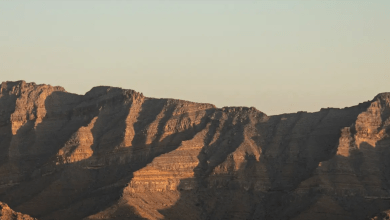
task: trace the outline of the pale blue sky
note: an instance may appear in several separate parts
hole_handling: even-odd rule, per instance
[[[133,89],[152,97],[165,97],[212,103],[218,106],[253,106],[269,115],[300,111],[317,111],[322,107],[345,107],[371,99],[378,93],[390,90],[390,0],[366,1],[184,1],[107,1],[0,1],[0,81],[23,79],[32,82],[63,86],[67,91],[82,94],[97,85],[107,85]]]

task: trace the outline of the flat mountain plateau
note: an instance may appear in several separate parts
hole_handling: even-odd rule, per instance
[[[230,220],[264,219],[269,220],[290,219],[294,220],[329,219],[335,220],[364,219],[388,219],[390,211],[390,93],[380,93],[370,101],[342,109],[326,108],[314,113],[303,112],[270,116],[252,107],[232,107],[216,108],[213,104],[197,103],[182,100],[149,98],[132,90],[102,86],[93,88],[83,96],[66,92],[64,88],[18,81],[1,83],[0,91],[0,219],[79,220],[111,219]]]

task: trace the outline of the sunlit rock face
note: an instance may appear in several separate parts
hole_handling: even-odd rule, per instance
[[[135,91],[109,87],[97,86],[83,96],[66,92],[63,88],[18,81],[2,83],[0,89],[0,201],[7,203],[13,210],[40,219],[232,219],[380,219],[390,211],[390,93],[378,94],[373,100],[343,109],[329,108],[312,113],[302,112],[272,116],[268,116],[255,108],[237,107],[218,108],[210,104],[195,103],[181,100],[148,98]]]
[[[0,219],[3,220],[36,220],[36,219],[29,216],[28,215],[13,211],[7,204],[0,202]]]

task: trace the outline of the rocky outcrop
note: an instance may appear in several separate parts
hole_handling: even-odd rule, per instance
[[[297,219],[363,219],[378,218],[390,208],[390,164],[387,159],[390,154],[390,93],[378,94],[373,100],[343,109],[329,108],[312,113],[302,112],[272,116],[268,116],[255,108],[237,107],[217,108],[213,105],[170,99],[155,99],[146,97],[135,91],[109,87],[96,87],[84,95],[68,94],[63,88],[20,82],[2,82],[0,94],[0,201],[6,202],[15,210],[40,219]]]
[[[9,208],[9,207],[7,204],[0,202],[0,219],[3,220],[36,220],[36,219],[24,214],[17,212],[16,212]]]

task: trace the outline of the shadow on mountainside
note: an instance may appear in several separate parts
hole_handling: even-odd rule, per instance
[[[52,175],[57,175],[52,184],[45,189],[45,194],[55,196],[40,198],[45,204],[46,209],[34,215],[43,219],[81,219],[106,210],[115,205],[121,197],[124,188],[131,180],[134,172],[144,167],[156,157],[162,154],[167,153],[177,148],[181,142],[192,138],[194,135],[205,127],[207,123],[207,117],[203,117],[199,124],[179,132],[168,135],[163,137],[163,130],[177,105],[170,100],[164,99],[155,100],[151,99],[145,101],[134,125],[135,135],[132,146],[117,149],[113,146],[120,144],[118,138],[123,140],[123,134],[126,127],[125,120],[129,112],[130,105],[124,104],[119,100],[115,101],[119,104],[112,103],[108,103],[107,106],[114,106],[112,110],[113,114],[105,114],[105,106],[97,106],[96,108],[100,109],[95,125],[92,129],[92,133],[94,140],[92,147],[93,151],[93,155],[89,158],[76,162],[63,165]],[[157,133],[154,139],[151,143],[146,143],[146,138],[143,132],[156,121],[157,116],[161,114],[162,111],[164,115],[157,125]],[[124,212],[121,207],[120,213],[115,215],[120,219]],[[186,115],[179,117],[179,123],[183,118]],[[91,119],[94,115],[87,118]],[[209,112],[214,110],[205,110]]]
[[[34,216],[39,217],[50,211],[52,207],[63,208],[64,200],[67,204],[72,197],[74,189],[77,191],[77,187],[63,188],[79,174],[78,169],[74,169],[72,174],[66,167],[56,166],[54,162],[59,149],[63,147],[66,141],[82,126],[86,126],[89,122],[98,112],[99,106],[91,106],[97,110],[89,109],[85,112],[77,108],[81,101],[81,96],[60,91],[55,91],[44,99],[46,114],[40,123],[36,122],[37,114],[37,109],[33,110],[34,116],[27,121],[11,138],[7,148],[13,147],[16,152],[21,154],[6,163],[14,169],[13,172],[19,173],[18,184],[8,188],[5,192],[0,195],[0,200],[5,201],[17,210]],[[60,199],[61,191],[64,198]],[[7,154],[12,150],[7,149]],[[11,126],[9,122],[7,126]],[[61,183],[65,178],[65,182]]]
[[[390,208],[390,163],[388,159],[390,155],[390,139],[384,139],[378,142],[374,147],[365,142],[360,144],[360,150],[353,151],[349,157],[336,155],[341,129],[350,126],[356,121],[357,116],[367,108],[368,104],[352,109],[330,109],[315,113],[302,113],[276,116],[272,116],[267,123],[257,124],[257,130],[265,132],[260,136],[253,137],[257,144],[263,150],[259,160],[253,154],[247,153],[244,162],[236,172],[233,164],[227,175],[215,174],[211,175],[206,166],[207,159],[203,149],[199,156],[199,165],[195,170],[195,178],[183,179],[177,189],[180,191],[180,198],[172,207],[158,211],[168,219],[338,219],[365,219]],[[337,184],[339,180],[335,168],[323,171],[318,166],[320,162],[326,162],[328,167],[336,167],[344,163],[353,168],[353,173],[344,175],[356,175],[355,181],[363,191],[357,192],[342,187]],[[226,159],[219,161],[229,160],[229,154],[239,147],[243,134],[241,133],[234,137],[230,150],[220,157]],[[284,120],[292,120],[288,130],[277,128],[279,123]],[[301,134],[300,130],[304,124],[300,124],[316,116],[305,132]],[[277,141],[278,150],[274,152],[276,137],[279,133],[282,138]],[[188,189],[188,183],[196,182],[198,188]],[[372,185],[382,188],[379,192],[372,189]],[[324,129],[328,130],[332,128],[331,132],[323,133]],[[299,153],[293,155],[295,147]],[[215,142],[221,149],[220,142]],[[290,160],[293,156],[297,160]],[[304,183],[309,185],[305,188]],[[331,199],[322,199],[326,197]]]
[[[70,112],[68,111],[74,103],[74,100],[78,100],[78,95],[62,92],[54,92],[45,99],[46,115],[40,123],[36,123],[37,113],[36,107],[32,110],[33,114],[27,122],[18,129],[15,135],[11,135],[6,155],[12,154],[6,162],[9,170],[14,173],[11,176],[16,185],[10,187],[0,195],[0,200],[7,202],[10,206],[15,207],[26,201],[30,200],[33,196],[38,194],[54,180],[49,177],[45,177],[40,180],[36,179],[42,165],[48,162],[57,152],[65,142],[66,139],[76,130],[78,126],[72,126],[65,129],[68,124],[69,120],[67,116]],[[9,120],[7,126],[12,126]],[[30,183],[37,187],[32,188]],[[16,103],[16,97],[13,102]],[[9,118],[12,116],[9,114]]]
[[[0,98],[0,167],[5,164],[9,161],[9,147],[11,142],[12,136],[12,125],[10,122],[11,115],[15,110],[15,105],[17,97],[16,95],[3,94]],[[5,184],[4,182],[0,182],[0,185]],[[6,92],[5,90],[4,93]]]
[[[256,170],[265,166],[247,156],[248,164],[243,166],[243,168],[236,171],[232,171],[232,175],[214,175],[208,178],[208,185],[195,190],[187,190],[188,182],[194,182],[194,179],[184,179],[178,187],[180,194],[180,198],[173,207],[159,211],[165,216],[165,219],[283,219],[278,211],[286,213],[285,206],[290,206],[287,212],[291,212],[292,215],[300,211],[309,206],[316,201],[317,197],[312,191],[296,199],[291,193],[281,191],[258,191],[252,178],[257,174]],[[233,172],[241,173],[247,177],[237,177]],[[243,182],[247,188],[242,187]],[[299,203],[299,207],[290,207],[294,205],[298,206]]]

